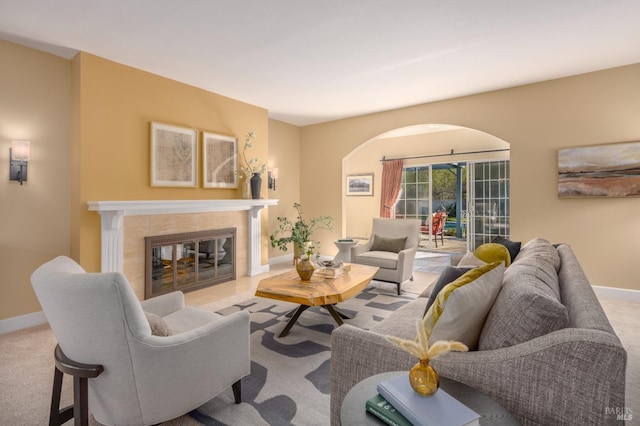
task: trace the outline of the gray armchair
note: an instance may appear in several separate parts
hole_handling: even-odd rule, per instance
[[[414,261],[420,238],[420,229],[421,221],[417,219],[396,219],[374,218],[371,235],[368,242],[351,248],[351,261],[354,263],[380,267],[373,279],[396,283],[398,296],[401,291],[401,284],[412,278]],[[393,241],[406,236],[406,240],[400,250],[394,247]]]
[[[78,398],[87,400],[86,383],[88,379],[88,409],[99,423],[110,425],[150,425],[176,418],[198,407],[232,386],[236,402],[240,402],[240,379],[250,373],[249,330],[249,314],[244,311],[223,316],[193,307],[185,307],[183,293],[176,292],[139,302],[125,277],[119,273],[86,273],[77,263],[66,257],[59,257],[37,268],[31,278],[33,287],[58,342],[55,353],[56,367],[51,417],[53,423],[60,414],[54,405],[59,401],[62,372],[73,374],[74,380],[84,377],[84,396],[76,381],[75,402],[82,412],[74,411],[61,419],[60,424],[74,416],[77,424],[86,424],[86,418],[78,422],[80,414],[87,415],[87,409]],[[155,318],[172,331],[168,336],[152,335],[152,329],[145,313],[155,314],[163,319]]]

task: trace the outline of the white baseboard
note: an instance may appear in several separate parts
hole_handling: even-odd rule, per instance
[[[0,320],[0,334],[4,334],[23,329],[47,323],[46,317],[43,311],[40,311],[32,313],[23,315],[2,320]]]
[[[610,299],[633,302],[640,303],[640,291],[627,289],[610,287],[598,286],[592,286],[598,298],[603,298]]]
[[[254,276],[261,275],[261,274],[269,272],[270,268],[269,264],[265,265],[261,265],[248,271],[247,274],[249,276]]]
[[[293,264],[293,254],[286,254],[281,256],[273,257],[269,258],[269,265],[274,265],[287,262],[291,264]]]

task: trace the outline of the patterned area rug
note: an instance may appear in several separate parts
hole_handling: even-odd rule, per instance
[[[251,374],[242,381],[242,404],[233,404],[233,397],[230,389],[189,414],[192,418],[205,425],[329,425],[330,336],[335,324],[330,314],[321,308],[310,308],[303,313],[286,337],[278,338],[288,319],[285,315],[294,308],[294,304],[256,297],[217,311],[224,315],[239,310],[248,310],[251,314]],[[362,293],[339,305],[339,309],[353,317],[344,322],[354,326],[367,329],[416,297],[431,282],[412,282],[400,296],[395,295],[395,285],[373,282]]]

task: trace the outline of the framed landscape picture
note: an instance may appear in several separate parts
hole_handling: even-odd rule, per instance
[[[151,186],[166,187],[197,187],[197,130],[152,122],[151,127]]]
[[[203,163],[202,167],[203,183],[204,188],[238,188],[237,138],[211,133],[203,132],[203,147],[202,151]]]
[[[347,176],[347,195],[352,196],[373,196],[373,174],[361,174],[359,175],[351,175]]]
[[[583,197],[629,197],[640,196],[640,142],[626,142],[601,145],[562,149],[558,151],[558,198]]]

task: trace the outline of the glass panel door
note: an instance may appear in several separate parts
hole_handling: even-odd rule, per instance
[[[459,163],[433,164],[415,167],[404,167],[400,195],[395,206],[395,218],[417,218],[421,220],[421,240],[420,247],[428,249],[438,248],[442,251],[465,252],[466,248],[465,233],[466,222],[465,213],[463,208],[466,204],[466,163]],[[443,232],[452,243],[456,240],[454,244],[450,244],[446,247],[436,245],[433,229],[434,212],[444,212],[447,216],[447,221]],[[439,236],[441,243],[443,237]]]
[[[428,228],[432,222],[427,218],[431,218],[431,171],[430,166],[424,166],[420,167],[405,167],[403,171],[400,195],[395,206],[395,218],[417,218],[421,220],[423,232],[423,238],[429,238],[430,234]]]
[[[498,235],[509,239],[510,233],[510,163],[508,159],[503,161],[494,161],[469,163],[468,168],[467,190],[468,196],[468,238],[469,250],[473,251],[477,246],[490,242]]]

